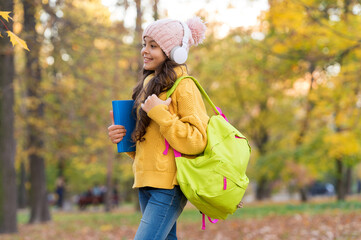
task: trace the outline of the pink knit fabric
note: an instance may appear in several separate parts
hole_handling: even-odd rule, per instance
[[[168,19],[162,19],[156,21],[149,25],[143,32],[142,39],[146,36],[153,38],[161,48],[168,57],[169,57],[171,50],[176,46],[181,46],[184,33],[183,27],[180,21],[176,20]],[[197,45],[202,42],[205,37],[206,26],[199,17],[194,17],[186,22],[191,31],[191,35],[188,41],[188,48],[192,45]]]

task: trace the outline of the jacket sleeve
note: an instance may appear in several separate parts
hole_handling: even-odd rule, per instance
[[[183,79],[177,87],[172,96],[172,105],[176,110],[177,114],[173,114],[169,111],[169,107],[165,105],[159,105],[153,108],[148,112],[148,116],[160,126],[160,132],[167,140],[172,147],[183,154],[194,155],[202,153],[206,147],[207,141],[207,125],[209,118],[207,114],[201,94],[192,79]]]

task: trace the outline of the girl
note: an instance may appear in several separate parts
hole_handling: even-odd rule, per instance
[[[189,47],[201,43],[205,37],[206,25],[196,16],[185,23],[169,19],[158,20],[148,26],[142,34],[143,46],[141,53],[144,60],[143,75],[134,89],[132,97],[135,101],[134,108],[137,114],[137,122],[132,137],[136,144],[136,152],[127,153],[134,159],[133,170],[135,178],[133,188],[139,188],[139,198],[142,214],[142,218],[136,234],[135,239],[176,239],[176,221],[183,209],[187,200],[179,188],[176,177],[176,165],[173,150],[165,151],[168,145],[185,155],[196,155],[202,153],[207,144],[206,128],[209,119],[200,93],[197,87],[190,78],[183,79],[177,87],[171,98],[166,99],[166,93],[178,78],[188,74],[185,63]],[[113,124],[108,128],[110,140],[116,144],[122,140],[126,133],[123,126]]]

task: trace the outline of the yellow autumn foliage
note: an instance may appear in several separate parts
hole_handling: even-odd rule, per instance
[[[10,38],[10,42],[11,42],[13,46],[18,45],[23,48],[29,51],[30,51],[25,41],[20,38],[15,34],[7,28],[7,27],[3,21],[1,21],[4,25],[7,30],[6,33],[7,33],[9,38]],[[12,12],[6,11],[0,11],[0,16],[8,22],[9,18],[12,20],[14,20],[8,15]],[[4,37],[1,35],[0,33],[0,37]]]
[[[12,21],[12,18],[8,15],[12,12],[8,11],[0,11],[0,16],[6,20],[8,22],[9,17]]]
[[[29,51],[30,51],[25,41],[20,38],[12,32],[11,31],[7,31],[7,33],[13,46],[18,45],[23,48]]]
[[[339,159],[346,156],[351,156],[359,154],[361,149],[360,144],[355,133],[347,131],[348,132],[343,132],[331,134],[327,135],[324,139],[325,143],[327,143],[329,147],[329,151],[328,152],[330,157],[334,158]]]

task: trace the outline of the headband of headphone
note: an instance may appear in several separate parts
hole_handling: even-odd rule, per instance
[[[191,32],[186,23],[180,22],[182,24],[183,28],[184,35],[182,41],[182,46],[177,46],[172,49],[170,53],[170,59],[174,61],[178,64],[182,64],[186,62],[188,55],[188,43]]]

